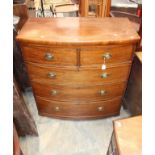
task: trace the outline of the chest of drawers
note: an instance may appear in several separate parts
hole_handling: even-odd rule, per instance
[[[57,18],[51,19],[46,18],[38,19],[31,18],[27,22],[17,37],[17,39],[21,45],[23,57],[28,71],[39,113],[41,115],[60,118],[79,119],[99,118],[119,114],[121,104],[121,100],[125,90],[131,66],[134,49],[139,37],[128,20],[123,18],[68,18]],[[102,69],[102,64],[106,64],[106,69]]]

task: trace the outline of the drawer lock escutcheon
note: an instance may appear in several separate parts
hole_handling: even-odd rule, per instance
[[[54,55],[50,53],[46,53],[44,57],[46,59],[44,60],[50,61],[54,59]]]
[[[102,58],[109,59],[110,59],[112,58],[112,54],[108,53],[106,53],[102,55]]]

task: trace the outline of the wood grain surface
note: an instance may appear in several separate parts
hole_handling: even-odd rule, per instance
[[[77,51],[74,47],[73,49],[67,48],[56,48],[50,47],[52,48],[44,47],[29,47],[25,46],[27,47],[23,47],[23,54],[25,61],[37,63],[41,64],[52,65],[62,65],[60,66],[69,65],[76,65],[76,57],[77,59],[76,51]],[[47,60],[46,57],[47,54],[49,54],[54,57],[50,60]]]
[[[109,68],[108,68],[104,71],[100,68],[102,67],[86,68],[88,67],[82,68],[82,66],[79,70],[79,72],[76,68],[72,67],[69,68],[65,67],[50,67],[46,66],[46,67],[40,65],[36,65],[28,62],[27,67],[29,74],[29,76],[31,81],[36,81],[48,84],[55,84],[55,83],[59,85],[74,85],[72,86],[79,85],[88,85],[101,84],[118,82],[122,81],[126,81],[128,77],[130,70],[131,64],[125,64]],[[55,74],[55,77],[51,78],[47,75],[49,75],[49,73]],[[107,76],[106,78],[103,78],[100,76],[104,74],[108,75]]]
[[[119,155],[141,155],[142,153],[142,116],[136,116],[138,117],[133,117],[125,119],[115,121],[114,124],[114,132],[116,140],[116,142],[118,149]]]
[[[103,18],[77,18],[67,17],[65,18],[29,18],[29,19],[24,26],[17,37],[17,40],[23,43],[35,43],[40,44],[61,45],[92,45],[90,46],[98,45],[113,44],[132,43],[136,43],[139,39],[139,37],[137,33],[128,19],[124,18],[109,18],[111,17]]]
[[[101,47],[81,48],[81,65],[85,66],[88,65],[88,66],[91,65],[101,64],[106,63],[107,65],[112,64],[120,63],[128,61],[131,61],[133,53],[132,54],[133,48],[134,47],[130,44],[131,45],[113,46],[103,46]],[[111,56],[111,58],[109,59],[105,59],[105,63],[104,60],[104,55],[106,54],[110,54]]]
[[[32,82],[32,84],[33,90],[36,96],[41,96],[39,97],[45,98],[52,101],[52,100],[59,101],[81,101],[79,102],[86,101],[96,101],[105,100],[113,98],[120,96],[122,96],[125,90],[126,82],[117,83],[111,84],[98,85],[86,86],[88,87],[81,86],[77,86],[73,87],[56,85],[46,84],[44,84],[36,82]]]
[[[109,100],[105,102],[87,102],[83,103],[77,102],[60,102],[45,100],[41,98],[36,96],[36,100],[38,103],[39,114],[43,115],[47,115],[55,117],[64,118],[72,118],[76,119],[85,118],[92,118],[103,117],[111,115],[118,114],[120,109],[120,104],[121,98],[119,97],[112,100]]]

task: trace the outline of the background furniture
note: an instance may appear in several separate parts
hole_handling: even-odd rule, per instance
[[[121,105],[121,100],[125,90],[129,74],[133,56],[134,49],[139,38],[138,34],[136,33],[128,19],[116,18],[74,18],[68,17],[70,18],[55,18],[51,19],[37,18],[31,18],[24,26],[17,37],[17,39],[20,43],[24,60],[28,70],[30,79],[40,115],[63,118],[72,118],[76,119],[93,118],[99,118],[119,114]],[[106,69],[102,67],[106,65]]]
[[[130,76],[126,91],[123,99],[124,107],[127,108],[132,115],[137,115],[142,114],[142,52],[136,52],[134,58],[133,62]]]
[[[54,9],[56,8],[52,8],[57,5],[73,4],[71,0],[34,0],[34,6],[36,10],[36,17],[55,17],[55,11]]]
[[[23,154],[20,148],[19,139],[16,129],[15,124],[13,127],[13,155],[23,155]]]
[[[16,16],[20,17],[20,18],[19,22],[15,25],[14,24],[15,28],[13,30],[13,69],[14,75],[17,81],[19,86],[22,91],[25,91],[26,88],[30,87],[28,76],[25,66],[25,64],[23,62],[22,53],[21,55],[21,50],[17,42],[16,43],[16,38],[18,31],[20,31],[22,27],[25,23],[27,21],[28,17],[27,7],[26,4],[14,4],[13,7],[13,14]]]
[[[141,0],[137,0],[137,3],[136,0],[129,0],[131,1],[127,0],[112,0],[112,4],[110,14],[111,17],[125,17],[129,19],[129,20],[133,22],[132,23],[135,28],[135,29],[139,34],[140,38],[141,38],[138,44],[137,43],[136,51],[142,51],[142,2]]]
[[[27,21],[28,17],[27,5],[24,3],[20,4],[14,4],[13,7],[13,15],[15,15],[19,17],[20,17],[20,21],[19,22],[16,26],[16,30],[19,31],[25,23]]]
[[[110,15],[111,0],[79,0],[79,16],[84,17],[106,17]]]
[[[117,11],[124,12],[132,14],[136,14],[138,5],[136,3],[129,0],[111,0],[111,11]]]
[[[25,1],[26,0],[13,0],[13,4],[23,4]]]
[[[131,117],[126,119],[118,120],[114,121],[114,131],[112,137],[107,154],[108,155],[141,155],[142,153],[142,116],[139,116],[135,117]]]
[[[55,17],[61,17],[59,16],[66,17],[68,16],[69,17],[74,17],[78,16],[78,13],[79,9],[78,5],[71,3],[73,4],[68,4],[56,5],[52,5],[51,9],[52,7],[52,10],[53,14],[54,12]]]
[[[19,136],[32,135],[38,135],[37,129],[33,118],[28,109],[26,105],[21,92],[15,79],[14,78],[13,95],[13,120],[17,130]]]

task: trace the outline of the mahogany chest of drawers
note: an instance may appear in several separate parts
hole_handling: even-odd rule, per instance
[[[125,90],[131,66],[134,49],[139,37],[137,33],[136,33],[128,19],[122,18],[70,18],[30,18],[19,33],[17,39],[20,43],[24,60],[28,71],[39,113],[41,115],[60,118],[80,119],[99,118],[119,114],[121,104],[121,100]]]

